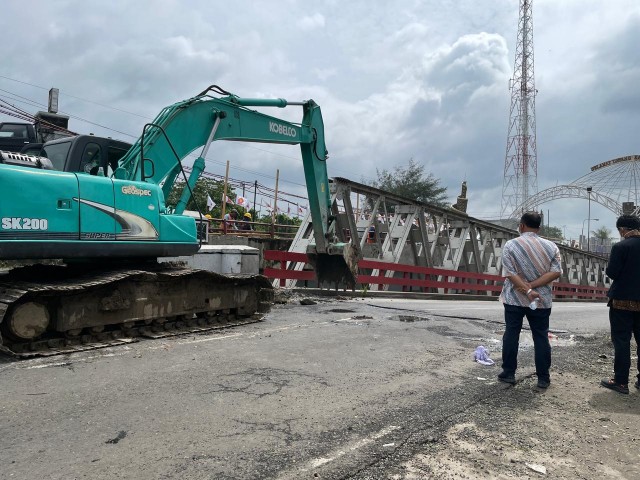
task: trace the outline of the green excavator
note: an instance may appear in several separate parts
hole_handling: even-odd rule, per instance
[[[4,199],[0,204],[0,260],[35,260],[36,264],[17,268],[0,274],[0,351],[20,355],[85,349],[127,340],[139,334],[205,328],[209,325],[252,316],[263,309],[273,291],[270,282],[258,275],[224,275],[157,262],[157,258],[193,255],[201,248],[194,217],[183,214],[194,187],[205,168],[205,158],[213,141],[220,140],[300,145],[315,243],[308,252],[320,281],[354,287],[359,255],[358,242],[342,242],[334,224],[326,164],[327,158],[321,109],[313,100],[292,103],[282,99],[242,99],[214,85],[192,98],[164,108],[153,122],[146,125],[136,143],[119,159],[93,147],[91,169],[79,159],[89,149],[74,148],[74,138],[55,141],[47,157],[0,152],[0,188]],[[299,125],[248,108],[302,106],[303,116]],[[187,181],[182,196],[173,210],[165,203],[178,177]],[[194,152],[199,153],[188,176],[183,169],[183,160]]]

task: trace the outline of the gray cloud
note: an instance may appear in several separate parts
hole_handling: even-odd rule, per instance
[[[356,179],[375,177],[376,168],[390,169],[416,158],[448,187],[451,198],[457,196],[461,179],[468,179],[471,214],[488,215],[499,210],[510,98],[508,83],[513,65],[518,13],[517,2],[506,0],[479,3],[471,0],[394,0],[377,4],[361,1],[318,1],[310,9],[308,2],[285,0],[275,9],[247,0],[238,0],[224,9],[204,0],[88,3],[78,0],[62,2],[33,1],[28,9],[12,1],[3,6],[3,37],[5,52],[0,81],[0,89],[44,104],[49,86],[61,88],[60,108],[72,114],[71,128],[133,140],[162,107],[193,95],[214,83],[242,96],[284,97],[293,100],[313,98],[323,107],[331,173]],[[636,139],[640,102],[639,4],[634,0],[603,2],[596,0],[540,0],[534,3],[534,33],[537,89],[538,176],[540,188],[568,182],[586,173],[590,166],[610,158],[639,152]],[[215,146],[209,167],[219,174],[228,158],[233,161],[236,177],[280,168],[287,179],[302,184],[302,170],[295,148],[236,144]],[[556,219],[575,231],[582,225],[582,203],[551,205]],[[268,112],[292,120],[300,119],[300,111]],[[80,117],[109,128],[83,123]]]
[[[325,23],[325,19],[324,16],[318,13],[309,16],[305,16],[300,19],[297,24],[300,29],[308,31],[324,27]]]

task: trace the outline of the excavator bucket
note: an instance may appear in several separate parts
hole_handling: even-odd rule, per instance
[[[329,247],[328,253],[319,253],[314,250],[308,252],[309,261],[315,270],[319,287],[338,288],[341,286],[345,288],[354,289],[357,281],[358,269],[358,260],[359,256],[350,244],[336,244]]]

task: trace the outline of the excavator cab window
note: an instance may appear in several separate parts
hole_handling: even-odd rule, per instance
[[[97,175],[99,167],[101,166],[101,149],[99,145],[95,143],[91,142],[86,145],[82,155],[80,166],[80,172],[87,173],[93,175]]]
[[[54,169],[60,171],[64,171],[67,157],[71,146],[71,142],[62,142],[60,143],[56,143],[49,145],[44,146],[42,155],[50,159],[53,165]]]
[[[107,166],[108,176],[112,175],[118,167],[119,161],[127,152],[127,150],[115,147],[110,145],[107,149],[108,164]]]
[[[27,125],[15,125],[9,124],[7,125],[3,125],[0,131],[0,137],[11,138],[28,138]]]
[[[27,155],[36,156],[46,156],[45,153],[42,148],[42,143],[34,143],[30,144],[27,144],[21,149],[19,153]]]

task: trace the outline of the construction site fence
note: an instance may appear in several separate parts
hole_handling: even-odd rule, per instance
[[[357,288],[369,291],[394,291],[451,294],[462,294],[498,297],[502,289],[505,277],[497,275],[417,266],[362,259],[358,264]],[[264,267],[263,274],[283,288],[288,280],[295,280],[309,287],[318,285],[315,272],[308,263],[308,256],[304,253],[270,250],[264,250],[264,260],[273,265]],[[606,300],[608,288],[555,282],[552,286],[553,295],[555,299],[594,300]],[[288,268],[298,262],[303,262],[307,264],[303,270],[294,270]]]

